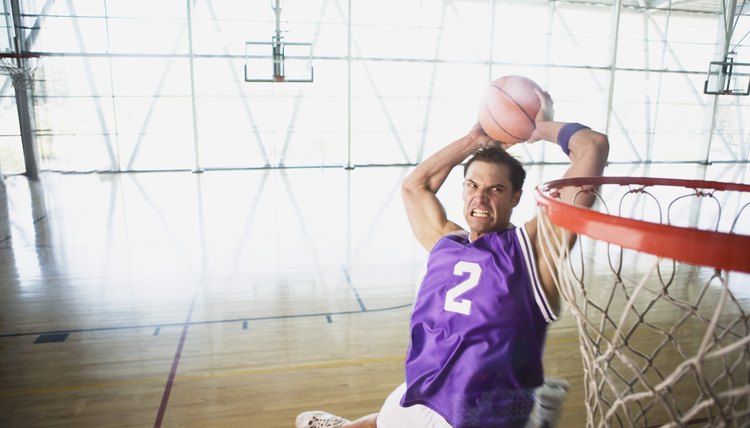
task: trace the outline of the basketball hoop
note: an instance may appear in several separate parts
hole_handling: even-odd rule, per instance
[[[612,177],[584,177],[550,181],[535,189],[539,206],[540,252],[554,273],[555,284],[577,323],[583,366],[588,427],[717,426],[747,426],[750,421],[750,304],[739,294],[750,295],[750,236],[737,232],[750,222],[750,186],[742,184],[656,178]],[[576,196],[594,194],[599,209],[588,209],[560,201],[561,189],[573,190]],[[578,234],[578,243],[570,250],[567,239],[572,232]],[[618,214],[611,214],[607,202],[617,200]],[[744,284],[731,284],[731,280],[744,280]]]
[[[245,82],[263,82],[312,83],[314,78],[314,71],[312,65],[312,57],[313,47],[312,43],[290,42],[285,41],[281,27],[281,13],[282,9],[280,0],[274,0],[271,5],[275,15],[275,30],[270,42],[249,41],[245,43],[245,53],[244,78]],[[269,70],[273,73],[269,76],[266,74]],[[270,50],[271,56],[267,55]]]
[[[0,54],[0,74],[5,74],[11,77],[14,88],[31,88],[33,85],[33,81],[37,66],[38,55],[22,54]]]
[[[750,63],[745,63],[735,62],[732,57],[728,57],[723,61],[714,61],[709,63],[709,67],[704,85],[704,94],[713,95],[724,95],[745,96],[750,95]]]

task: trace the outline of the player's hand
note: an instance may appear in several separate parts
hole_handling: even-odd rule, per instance
[[[468,135],[471,141],[473,141],[477,149],[490,146],[498,146],[506,150],[510,145],[493,139],[484,132],[479,123],[475,123]]]
[[[554,117],[554,103],[549,93],[537,90],[535,91],[540,100],[541,106],[535,118],[535,129],[527,142],[532,143],[542,139],[538,131],[541,123],[553,121]]]

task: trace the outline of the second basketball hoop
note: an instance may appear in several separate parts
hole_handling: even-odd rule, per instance
[[[245,57],[244,74],[246,82],[301,82],[306,83],[313,82],[312,54],[313,48],[312,43],[298,42],[286,42],[282,33],[280,20],[281,8],[280,0],[275,0],[273,8],[275,15],[275,32],[270,41],[250,41],[245,43]]]

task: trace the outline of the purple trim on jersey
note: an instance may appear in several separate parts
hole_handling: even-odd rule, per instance
[[[537,276],[534,268],[528,266],[527,259],[533,260],[533,256],[523,254],[526,249],[514,228],[484,236],[470,243],[466,235],[447,235],[437,242],[428,259],[426,272],[415,301],[411,322],[411,341],[406,361],[406,376],[407,390],[401,402],[402,407],[422,403],[440,414],[455,428],[480,427],[519,427],[525,424],[533,404],[533,389],[543,383],[542,359],[548,319],[535,296]]]

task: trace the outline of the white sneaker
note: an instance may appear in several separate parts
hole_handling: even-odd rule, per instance
[[[343,424],[350,422],[349,420],[331,414],[323,411],[307,411],[309,412],[304,412],[298,415],[295,422],[296,428],[339,428],[343,426]]]

